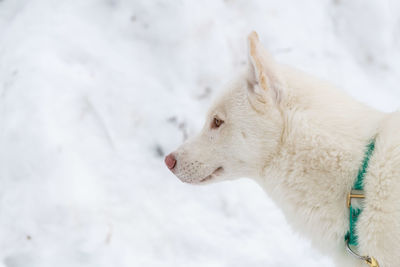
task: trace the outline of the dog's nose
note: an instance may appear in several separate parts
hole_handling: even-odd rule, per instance
[[[171,170],[175,167],[176,163],[176,159],[174,155],[172,153],[168,155],[165,158],[165,163],[170,170]]]

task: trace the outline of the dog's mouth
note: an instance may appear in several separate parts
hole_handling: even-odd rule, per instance
[[[199,183],[202,183],[210,180],[214,177],[217,176],[223,172],[223,167],[218,167],[218,168],[211,173],[211,174],[204,178],[199,181]]]

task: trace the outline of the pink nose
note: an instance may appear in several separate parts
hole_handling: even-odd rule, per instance
[[[165,158],[165,163],[170,170],[171,170],[175,167],[176,163],[176,161],[175,157],[172,153],[168,155]]]

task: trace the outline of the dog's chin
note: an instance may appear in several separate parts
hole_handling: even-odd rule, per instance
[[[199,185],[203,185],[208,184],[214,182],[216,177],[221,176],[224,170],[223,167],[218,167],[218,168],[214,170],[211,174],[201,179],[192,180],[184,181],[185,182],[191,184]]]

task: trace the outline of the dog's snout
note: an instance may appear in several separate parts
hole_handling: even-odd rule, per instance
[[[170,170],[174,170],[172,169],[174,168],[176,164],[176,159],[175,157],[172,153],[168,155],[165,158],[165,163]]]

